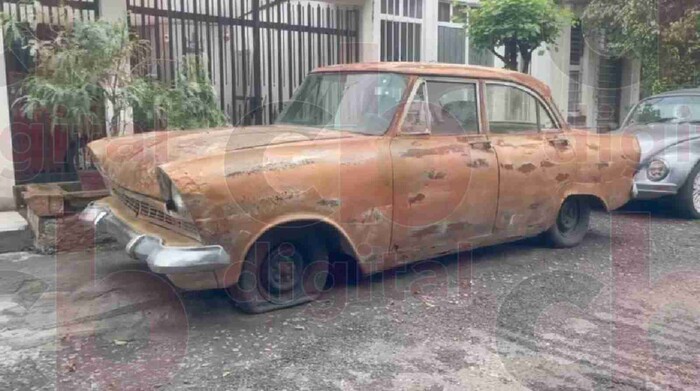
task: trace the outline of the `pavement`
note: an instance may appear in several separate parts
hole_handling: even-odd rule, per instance
[[[662,212],[646,213],[631,209],[611,215],[595,213],[587,240],[578,248],[556,250],[542,247],[535,239],[427,261],[347,285],[340,280],[315,303],[262,315],[244,315],[233,306],[223,291],[182,293],[122,254],[120,248],[102,247],[95,251],[47,256],[24,253],[0,254],[0,389],[121,389],[356,390],[379,389],[422,390],[601,390],[700,389],[700,222],[677,219]]]

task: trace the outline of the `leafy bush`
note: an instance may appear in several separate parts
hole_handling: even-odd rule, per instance
[[[108,136],[116,136],[123,133],[127,124],[124,119],[128,110],[133,108],[135,120],[148,129],[189,129],[224,125],[226,121],[207,73],[195,57],[187,57],[183,62],[182,70],[172,88],[151,79],[138,76],[132,69],[141,65],[132,63],[135,59],[150,59],[148,43],[131,34],[126,23],[112,23],[101,21],[74,21],[57,30],[54,38],[50,40],[39,40],[27,23],[20,23],[4,14],[0,14],[0,20],[4,28],[8,48],[19,45],[31,53],[36,65],[21,87],[22,96],[14,103],[22,105],[23,114],[32,119],[48,113],[52,118],[52,129],[57,125],[61,125],[71,132],[73,140],[82,135],[100,136],[105,122],[109,124],[107,131]]]
[[[195,56],[187,56],[182,65],[183,70],[178,73],[174,86],[170,87],[152,79],[145,79],[134,85],[133,102],[135,122],[144,129],[192,129],[222,126],[226,124],[226,117],[219,107],[219,102],[213,86],[207,73],[205,62],[200,57],[199,61]]]

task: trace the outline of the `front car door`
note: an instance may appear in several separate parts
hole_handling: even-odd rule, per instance
[[[475,245],[491,236],[497,208],[498,188],[498,167],[495,153],[483,131],[483,121],[480,105],[479,82],[460,79],[429,78],[417,81],[397,134],[391,141],[391,152],[394,176],[394,214],[392,236],[392,247],[397,263],[404,263],[444,253],[455,252]]]
[[[569,141],[552,111],[537,94],[522,85],[500,82],[486,82],[484,91],[489,130],[489,137],[497,154],[500,167],[500,186],[498,211],[495,226],[495,233],[502,238],[514,238],[527,236],[547,230],[556,217],[560,204],[562,188],[573,175],[571,171],[574,166],[569,154],[573,152]]]

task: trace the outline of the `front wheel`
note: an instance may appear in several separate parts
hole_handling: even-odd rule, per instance
[[[329,271],[328,254],[324,244],[311,234],[298,229],[290,228],[265,236],[256,242],[246,258],[237,284],[227,290],[242,311],[250,313],[261,313],[302,304],[316,299],[325,287]]]
[[[692,171],[686,181],[686,182],[675,197],[674,204],[677,211],[683,217],[694,219],[700,219],[700,163]]]
[[[567,248],[574,247],[581,243],[585,237],[589,229],[590,215],[590,207],[588,203],[585,199],[575,197],[571,197],[564,201],[560,209],[556,222],[544,235],[545,240],[553,247],[558,248]]]

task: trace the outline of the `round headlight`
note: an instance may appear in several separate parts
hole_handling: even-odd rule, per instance
[[[656,182],[660,181],[664,179],[668,176],[669,172],[669,168],[666,162],[659,159],[654,159],[649,165],[647,169],[647,176],[649,180]]]
[[[186,206],[183,200],[181,195],[177,189],[174,185],[171,185],[171,198],[172,202],[175,207],[177,212],[180,213],[184,214],[186,210]]]

